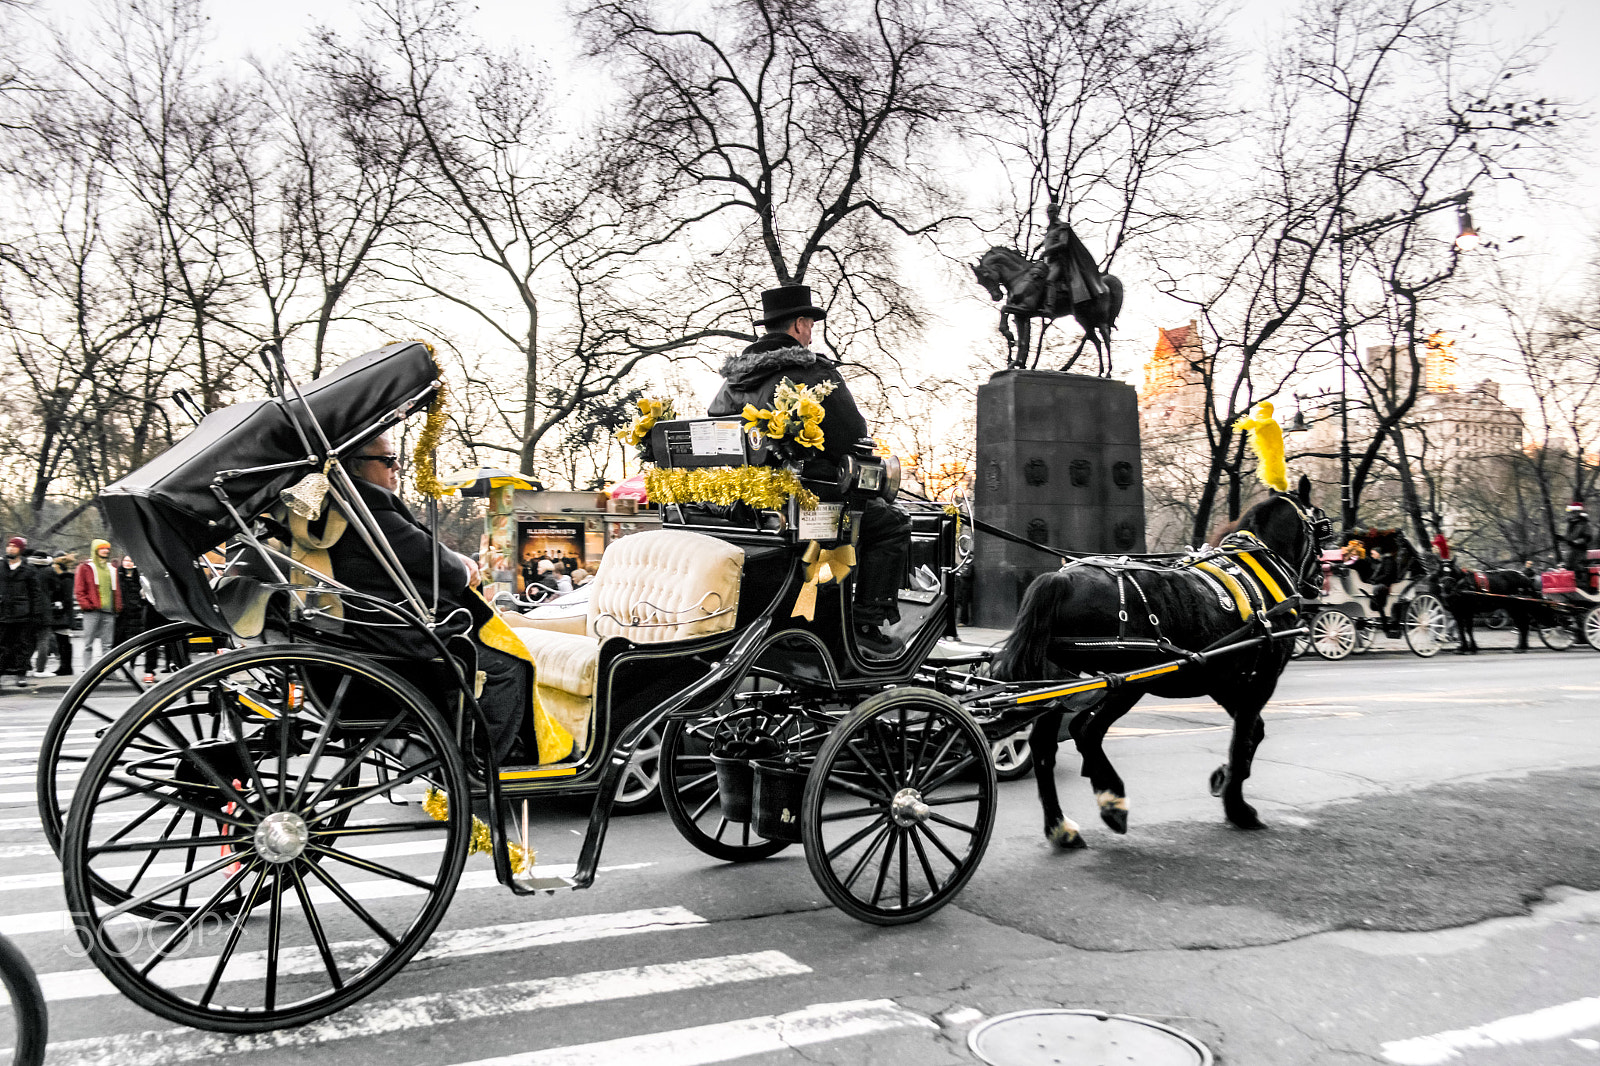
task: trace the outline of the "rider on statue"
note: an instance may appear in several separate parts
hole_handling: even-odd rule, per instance
[[[1053,311],[1061,305],[1061,297],[1066,296],[1066,314],[1074,306],[1094,300],[1106,294],[1108,289],[1100,274],[1097,262],[1068,224],[1060,220],[1058,203],[1052,202],[1047,207],[1048,226],[1040,253],[1048,268],[1045,308]]]

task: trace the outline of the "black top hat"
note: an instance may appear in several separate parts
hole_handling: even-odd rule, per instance
[[[784,321],[802,316],[817,320],[825,319],[825,310],[815,305],[810,286],[792,284],[766,290],[762,294],[763,318],[754,323],[758,326],[772,326]]]

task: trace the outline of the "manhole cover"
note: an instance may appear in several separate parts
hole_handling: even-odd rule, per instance
[[[1213,1060],[1209,1050],[1193,1038],[1173,1028],[1146,1019],[1087,1010],[1046,1009],[1016,1012],[991,1018],[970,1030],[968,1044],[973,1053],[990,1066],[1211,1066]]]

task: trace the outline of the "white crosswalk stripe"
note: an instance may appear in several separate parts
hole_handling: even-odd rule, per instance
[[[812,1045],[901,1029],[938,1030],[934,1022],[889,1000],[866,1000],[812,1005],[783,1015],[759,1017],[579,1045],[527,1052],[464,1063],[458,1066],[611,1066],[616,1063],[648,1061],[653,1066],[700,1066],[761,1054],[778,1053]]]
[[[398,999],[369,1001],[301,1028],[237,1036],[198,1032],[185,1028],[64,1041],[50,1045],[52,1066],[155,1066],[194,1061],[227,1061],[238,1055],[283,1048],[298,1048],[455,1023],[477,1021],[540,1010],[620,1000],[812,972],[782,952],[772,950],[543,978]]]

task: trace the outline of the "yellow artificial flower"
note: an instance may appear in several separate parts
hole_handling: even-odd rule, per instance
[[[775,410],[767,414],[767,425],[763,431],[767,437],[773,440],[782,440],[787,432],[789,422],[786,413],[780,410]]]
[[[798,418],[808,423],[818,423],[824,419],[825,411],[821,404],[809,394],[800,397],[795,409]]]
[[[773,412],[757,408],[747,403],[743,408],[742,415],[744,422],[744,427],[745,432],[761,431],[763,423],[773,417]]]
[[[815,421],[805,421],[801,430],[795,438],[795,442],[804,447],[808,447],[820,450],[824,447],[824,436],[819,424]]]

